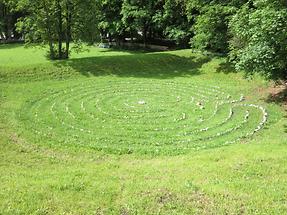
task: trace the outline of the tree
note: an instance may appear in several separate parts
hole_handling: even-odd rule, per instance
[[[235,64],[237,70],[244,70],[250,73],[259,72],[270,78],[286,77],[287,63],[287,9],[285,1],[275,0],[257,0],[252,3],[245,4],[235,15],[230,23],[230,31],[232,35],[232,39],[230,41],[230,45],[231,51],[229,57]]]
[[[22,36],[16,31],[15,23],[16,24],[18,18],[19,18],[24,15],[25,12],[17,9],[15,2],[16,1],[8,0],[0,0],[0,38],[4,39],[5,40],[18,39]]]
[[[125,30],[131,34],[133,34],[137,35],[141,34],[144,44],[146,44],[147,40],[152,38],[155,27],[155,25],[153,21],[153,17],[156,12],[155,9],[156,11],[157,0],[124,0],[123,3],[121,12],[122,16],[122,21],[125,27]]]
[[[110,41],[114,38],[118,40],[122,37],[123,37],[124,31],[124,25],[123,25],[121,12],[122,6],[122,0],[100,0],[99,3],[99,11],[101,11],[101,13],[99,13],[99,22],[98,27],[100,31],[102,36],[108,36]]]
[[[88,40],[91,33],[96,30],[91,30],[96,22],[93,17],[94,11],[96,11],[94,0],[87,0],[84,2],[80,0],[22,0],[18,3],[28,11],[28,16],[18,21],[18,29],[24,33],[26,42],[29,43],[39,42],[49,45],[49,52],[48,56],[52,59],[65,59],[69,57],[70,51],[70,45],[71,41],[78,42],[82,41],[82,39]],[[66,45],[63,47],[63,42]]]
[[[218,4],[210,6],[204,7],[201,15],[197,16],[195,24],[193,29],[195,35],[191,41],[192,47],[202,50],[208,50],[217,52],[224,53],[228,52],[228,42],[229,38],[228,31],[228,26],[229,20],[236,10],[234,7],[229,6],[225,6]]]
[[[190,39],[192,35],[191,32],[192,23],[190,21],[187,16],[186,9],[186,0],[166,0],[164,5],[163,8],[162,20],[161,20],[163,24],[164,34],[167,38],[174,40],[179,46],[183,47],[187,47]]]
[[[236,12],[247,0],[193,0],[187,2],[187,16],[191,23],[193,23],[192,29],[193,37],[190,43],[193,48],[201,50],[207,50],[215,52],[226,53],[229,51],[228,46],[228,41],[230,38],[228,31],[228,23],[232,17]]]

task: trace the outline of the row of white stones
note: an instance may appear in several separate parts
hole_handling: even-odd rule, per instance
[[[227,133],[229,133],[240,128],[243,125],[240,125],[234,128],[232,128],[226,131],[221,133],[217,133],[217,135],[216,136],[221,136]],[[230,113],[229,117],[224,121],[228,121],[228,119],[232,117],[233,113],[233,111],[234,110],[230,109]],[[206,128],[202,129],[198,131],[193,132],[193,133],[207,131],[209,130],[209,128]],[[247,117],[249,116],[249,112],[248,112],[248,116],[245,117],[244,123],[245,122],[247,121]],[[214,137],[215,137],[215,136],[214,136],[207,139],[212,139]],[[235,103],[235,101],[231,101],[230,103]],[[81,131],[85,131],[85,129],[80,129]],[[250,105],[253,107],[254,107],[254,105]],[[91,131],[87,131],[90,133],[91,133]],[[257,107],[256,105],[255,107]],[[74,128],[73,126],[72,128]]]

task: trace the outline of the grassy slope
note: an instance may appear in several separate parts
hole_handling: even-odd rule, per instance
[[[76,55],[70,61],[51,63],[42,57],[43,51],[39,50],[25,49],[21,46],[0,46],[0,182],[0,214],[149,214],[197,214],[201,213],[212,214],[282,214],[287,213],[286,198],[287,169],[286,126],[287,122],[283,112],[279,106],[265,103],[266,94],[264,89],[269,85],[258,78],[252,81],[244,80],[241,74],[224,73],[223,59],[211,59],[191,54],[189,50],[150,54],[109,51],[103,51],[93,48],[90,52]],[[197,79],[217,82],[226,89],[236,93],[244,93],[250,101],[266,105],[271,117],[269,124],[264,131],[255,136],[248,144],[236,144],[226,147],[200,151],[178,156],[166,156],[152,157],[137,155],[108,155],[90,150],[78,150],[46,147],[42,145],[29,143],[21,134],[16,115],[26,100],[43,88],[62,85],[88,79],[86,78],[105,79],[159,79],[180,80]]]

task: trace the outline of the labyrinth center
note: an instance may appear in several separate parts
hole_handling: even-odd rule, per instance
[[[176,81],[148,80],[140,81],[94,81],[89,80],[78,84],[74,84],[40,93],[39,96],[28,101],[21,111],[20,116],[25,127],[39,140],[44,137],[49,139],[51,143],[82,146],[114,152],[134,152],[138,151],[151,152],[158,152],[162,151],[179,152],[191,149],[201,149],[221,146],[234,143],[251,137],[257,132],[262,129],[267,120],[267,113],[264,108],[255,104],[250,104],[245,101],[244,95],[233,95],[218,86],[214,86],[200,82],[177,83]]]

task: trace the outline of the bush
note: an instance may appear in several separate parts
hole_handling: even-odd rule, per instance
[[[285,6],[278,1],[258,0],[252,5],[247,4],[242,7],[232,19],[229,26],[232,37],[230,41],[230,58],[235,64],[236,70],[244,70],[251,74],[258,72],[263,74],[267,77],[277,79],[282,77],[286,78],[287,58],[287,10]]]

